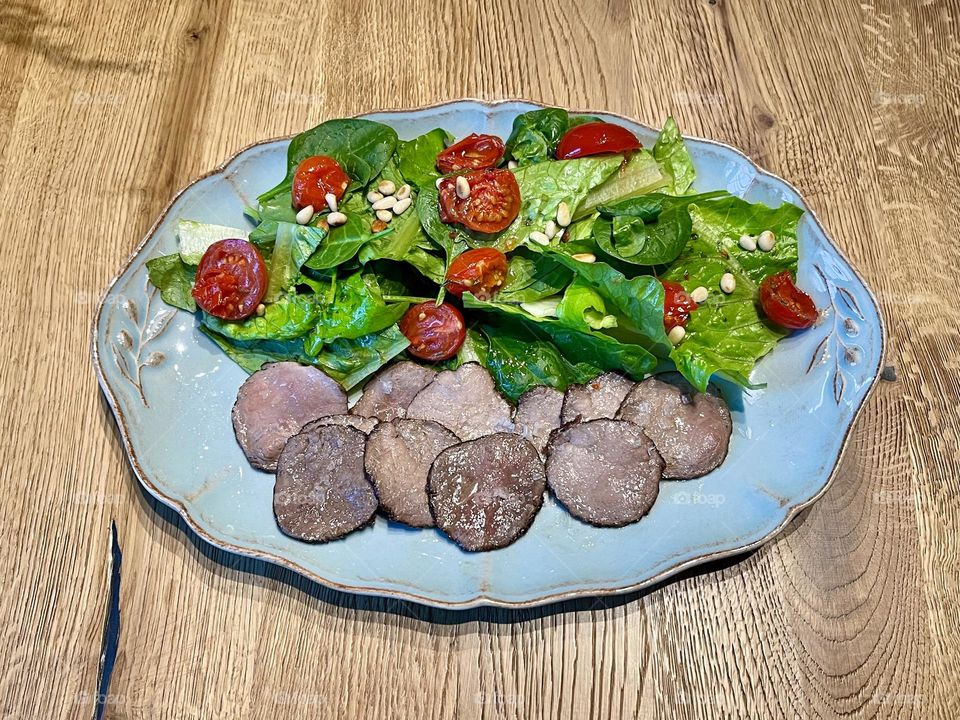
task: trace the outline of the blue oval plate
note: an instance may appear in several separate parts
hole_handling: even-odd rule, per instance
[[[659,498],[647,518],[620,529],[598,529],[576,521],[549,497],[529,532],[511,547],[488,553],[466,554],[434,530],[411,530],[378,517],[373,527],[324,546],[297,542],[278,531],[272,512],[272,476],[252,470],[234,439],[229,412],[245,374],[199,332],[194,316],[167,307],[147,282],[146,260],[177,251],[176,224],[181,217],[234,227],[247,227],[242,209],[285,174],[287,138],[252,145],[178,194],[137,248],[102,299],[93,324],[92,355],[99,382],[114,412],[132,468],[148,491],[180,513],[193,530],[219,548],[281,564],[323,584],[345,591],[391,596],[447,608],[466,608],[480,605],[531,606],[582,596],[621,593],[641,588],[694,565],[755,548],[781,531],[795,514],[824,493],[838,466],[850,429],[879,375],[885,332],[874,297],[794,189],[728,146],[700,139],[687,139],[697,169],[697,189],[718,189],[775,206],[787,200],[807,210],[800,224],[800,283],[826,311],[814,329],[787,338],[760,362],[751,378],[767,389],[743,393],[728,387],[735,426],[728,457],[720,468],[700,480],[662,483]],[[414,110],[379,112],[364,116],[393,126],[406,139],[441,125],[459,137],[476,131],[508,136],[515,115],[540,106],[527,102],[460,101]],[[627,119],[589,111],[629,127],[650,147],[658,131]]]

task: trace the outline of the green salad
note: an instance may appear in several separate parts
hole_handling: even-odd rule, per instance
[[[817,317],[812,301],[792,283],[798,262],[797,229],[802,210],[787,203],[777,208],[751,203],[723,191],[694,191],[695,168],[674,119],[668,118],[654,146],[645,149],[627,128],[548,107],[517,116],[508,139],[474,134],[458,141],[441,127],[405,141],[388,125],[361,119],[333,119],[292,138],[285,177],[246,210],[250,226],[237,228],[180,220],[179,252],[148,261],[149,277],[167,303],[197,315],[201,331],[248,373],[274,361],[291,360],[319,367],[349,391],[397,356],[451,368],[473,360],[489,369],[503,395],[513,400],[538,384],[562,389],[614,369],[638,380],[663,365],[673,366],[701,391],[714,374],[748,387],[753,365],[792,329],[810,326]]]

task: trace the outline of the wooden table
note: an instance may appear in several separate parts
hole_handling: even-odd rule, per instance
[[[958,2],[837,2],[550,0],[289,2],[240,0],[155,2],[6,0],[0,7],[0,192],[2,326],[0,488],[3,568],[0,718],[84,718],[93,714],[108,594],[111,520],[123,551],[119,653],[104,705],[109,718],[367,717],[372,718],[562,718],[958,717],[960,562],[957,267],[960,262]],[[685,132],[729,142],[796,184],[878,295],[890,330],[886,364],[896,368],[896,380],[881,383],[856,428],[839,476],[827,495],[763,550],[625,598],[523,611],[444,612],[330,592],[283,570],[231,557],[198,541],[174,515],[146,496],[131,474],[89,362],[89,325],[100,292],[176,189],[250,142],[374,108],[414,106],[463,96],[531,98],[571,107],[608,109],[656,124],[672,111]]]

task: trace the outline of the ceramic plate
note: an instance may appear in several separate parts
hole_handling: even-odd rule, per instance
[[[696,189],[718,189],[775,206],[786,200],[808,209],[800,224],[800,283],[826,311],[816,327],[783,340],[756,368],[752,380],[769,385],[763,390],[742,393],[732,386],[722,387],[732,409],[734,430],[727,459],[719,469],[696,481],[663,481],[657,503],[643,521],[620,529],[598,529],[576,521],[549,497],[529,532],[509,548],[482,554],[464,553],[434,530],[411,530],[378,517],[374,526],[327,545],[309,545],[282,535],[272,517],[272,476],[252,470],[234,439],[229,412],[245,374],[199,332],[194,316],[166,306],[147,283],[146,260],[177,251],[176,226],[180,217],[246,228],[242,209],[285,174],[286,138],[254,144],[182,191],[170,204],[109,287],[99,306],[93,329],[93,361],[102,388],[114,412],[133,470],[148,491],[180,513],[198,534],[217,547],[281,564],[328,586],[352,592],[392,596],[452,609],[481,605],[530,606],[581,596],[621,593],[643,587],[693,565],[754,548],[774,536],[802,508],[822,495],[834,474],[852,425],[879,374],[885,335],[874,297],[790,184],[763,171],[740,152],[712,141],[687,139],[697,169]],[[416,110],[378,112],[364,116],[393,126],[404,140],[441,125],[458,136],[483,131],[506,137],[516,114],[538,107],[532,103],[459,101]],[[656,130],[629,120],[590,111],[630,127],[648,147],[655,141]]]

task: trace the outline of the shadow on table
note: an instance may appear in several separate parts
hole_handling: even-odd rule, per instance
[[[125,462],[129,481],[137,488],[145,515],[163,532],[177,539],[186,538],[195,546],[210,571],[222,574],[223,570],[237,571],[239,583],[259,583],[258,577],[281,583],[288,588],[311,597],[325,604],[345,609],[377,613],[385,613],[440,625],[457,625],[470,622],[519,623],[564,613],[604,610],[627,605],[659,590],[670,583],[719,572],[745,561],[761,549],[706,563],[679,573],[664,581],[638,591],[612,596],[579,598],[537,607],[516,609],[485,607],[463,610],[450,610],[432,607],[401,599],[362,595],[334,590],[281,566],[222,550],[209,543],[192,530],[178,513],[152,496],[135,477],[129,465]],[[122,441],[106,401],[101,396],[104,413],[122,447]],[[796,526],[792,524],[783,534],[790,534]]]

